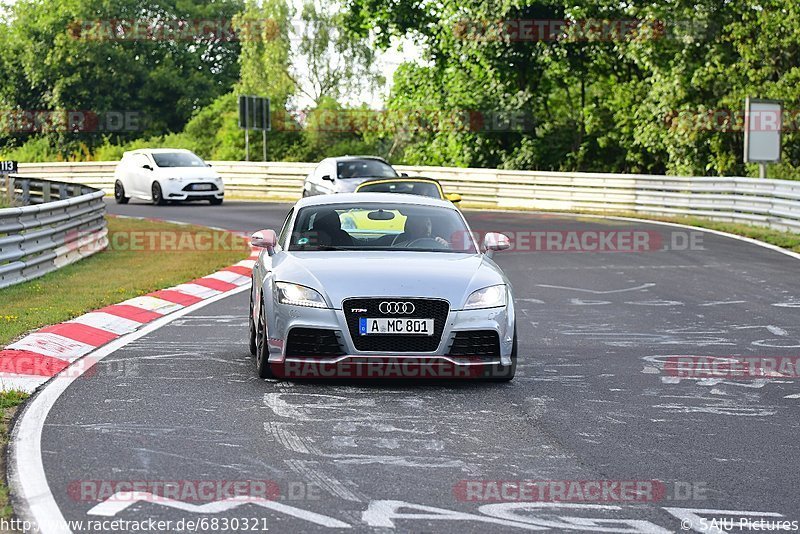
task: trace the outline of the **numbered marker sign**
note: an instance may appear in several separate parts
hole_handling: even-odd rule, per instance
[[[16,161],[4,160],[0,162],[0,174],[14,174],[18,172],[18,162]]]

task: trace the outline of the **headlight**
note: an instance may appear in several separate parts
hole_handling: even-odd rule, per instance
[[[307,287],[295,284],[283,282],[276,282],[275,286],[278,301],[283,304],[319,308],[327,308],[327,304],[321,294],[315,290]]]
[[[506,292],[506,285],[495,285],[475,291],[469,296],[463,309],[477,309],[499,307],[503,307],[507,305]]]

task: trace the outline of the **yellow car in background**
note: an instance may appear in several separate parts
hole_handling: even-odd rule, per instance
[[[456,203],[461,202],[461,196],[457,193],[444,194],[441,186],[437,180],[425,177],[400,177],[396,178],[386,178],[374,179],[363,182],[356,188],[356,192],[378,192],[399,193],[416,195],[446,200]]]

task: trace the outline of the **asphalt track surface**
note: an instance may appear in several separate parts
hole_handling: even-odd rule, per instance
[[[520,368],[510,384],[443,382],[313,383],[258,380],[247,346],[247,291],[215,302],[131,343],[101,362],[95,375],[72,383],[47,417],[42,438],[43,461],[51,490],[66,520],[172,520],[168,531],[228,531],[313,532],[345,529],[357,532],[471,532],[536,530],[562,532],[680,532],[682,525],[673,508],[704,509],[707,520],[753,513],[753,518],[800,520],[798,485],[800,382],[784,376],[742,379],[688,379],[671,376],[663,363],[674,355],[776,357],[800,355],[800,282],[797,259],[737,240],[644,223],[540,214],[467,212],[473,230],[514,232],[649,232],[657,250],[603,253],[510,251],[495,256],[514,284],[518,314]],[[124,503],[109,512],[97,507],[97,481],[141,481],[160,482],[269,480],[277,502],[292,508],[273,509],[255,504],[214,508],[211,500],[185,498],[186,507],[156,498]],[[664,494],[638,502],[572,498],[565,504],[492,504],[491,483],[465,499],[464,481],[662,481]],[[183,221],[247,232],[280,225],[290,205],[229,202],[218,208],[204,204],[157,207],[142,204],[108,205],[111,213]],[[693,530],[712,532],[695,517]],[[123,523],[105,531],[133,531]],[[688,250],[682,250],[687,237],[696,239]],[[189,529],[187,520],[206,520]]]

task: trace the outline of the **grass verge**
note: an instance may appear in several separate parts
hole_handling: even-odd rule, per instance
[[[109,236],[110,244],[108,249],[35,280],[0,290],[0,348],[26,332],[48,325],[65,321],[92,310],[206,275],[243,259],[249,255],[249,250],[241,239],[225,232],[209,230],[201,227],[178,225],[156,221],[109,217]]]
[[[0,457],[0,473],[5,473],[6,448],[8,443],[8,426],[18,407],[29,395],[18,391],[5,391],[0,393],[0,447],[2,450],[2,457]],[[9,501],[9,494],[4,477],[0,479],[0,518],[5,519],[9,519],[13,516],[13,511]]]

